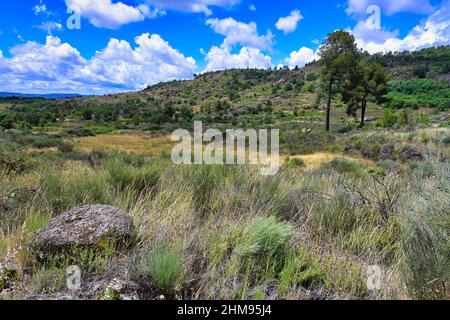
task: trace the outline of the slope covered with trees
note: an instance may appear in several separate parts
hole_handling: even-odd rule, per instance
[[[57,126],[70,122],[86,122],[98,127],[129,128],[137,128],[155,130],[176,126],[186,126],[194,119],[201,120],[206,123],[217,123],[245,126],[246,122],[253,125],[276,122],[280,119],[305,120],[305,115],[309,119],[314,112],[321,122],[327,118],[319,111],[328,104],[329,86],[321,85],[319,64],[313,63],[303,68],[267,70],[231,70],[214,72],[198,75],[192,80],[166,82],[150,87],[142,91],[95,97],[60,99],[16,98],[0,98],[0,126],[4,128],[26,128],[50,125]],[[377,103],[382,106],[395,109],[407,107],[417,108],[428,107],[445,110],[450,106],[448,61],[450,57],[450,47],[438,47],[411,53],[391,53],[384,55],[365,55],[357,60],[366,61],[366,66],[359,65],[359,73],[355,64],[354,80],[363,86],[349,88],[350,78],[341,79],[346,90],[335,89],[330,104],[339,108],[346,106],[350,115],[356,116],[356,106]],[[387,96],[384,87],[377,80],[385,79],[390,74]],[[387,75],[382,75],[380,71],[372,70],[376,64],[379,69],[385,67]],[[372,72],[371,79],[366,78]]]

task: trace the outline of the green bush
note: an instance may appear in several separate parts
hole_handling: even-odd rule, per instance
[[[160,243],[155,245],[147,252],[143,256],[134,273],[134,278],[138,281],[144,282],[148,286],[157,288],[165,291],[169,293],[174,290],[178,281],[183,277],[183,260],[182,251],[178,245],[172,244],[162,244]]]
[[[398,123],[399,119],[399,118],[396,112],[392,110],[385,110],[382,117],[380,118],[379,123],[381,127],[386,128],[391,128],[395,126]]]
[[[449,144],[450,146],[450,136],[446,136],[448,137],[445,137],[442,141],[443,144],[448,146]]]
[[[64,130],[62,133],[63,136],[79,137],[83,137],[94,136],[97,134],[94,131],[88,128],[76,128],[72,129]]]
[[[315,81],[318,79],[318,75],[316,73],[312,72],[313,73],[308,73],[306,76],[306,80],[310,82]]]
[[[300,158],[287,158],[285,161],[284,165],[288,168],[290,169],[301,168],[305,167],[305,165],[306,165],[304,160]]]
[[[15,120],[15,118],[14,114],[9,112],[5,113],[6,112],[1,112],[0,115],[0,128],[9,129],[13,128]]]
[[[27,154],[23,152],[15,152],[3,150],[0,149],[0,171],[3,171],[6,175],[17,174],[21,173],[32,166],[33,162]]]
[[[274,259],[285,256],[287,252],[288,243],[292,237],[294,229],[290,224],[278,222],[275,217],[268,217],[264,218],[255,218],[252,223],[245,227],[243,231],[243,235],[239,245],[235,249],[235,253],[240,257],[265,257]]]
[[[116,157],[106,163],[106,167],[109,174],[109,180],[112,185],[119,190],[123,191],[129,189],[139,192],[146,190],[150,190],[158,184],[159,176],[157,171],[151,167],[146,167],[136,168],[131,165],[126,163],[122,157]]]
[[[34,142],[31,144],[35,147],[39,149],[49,148],[54,147],[58,147],[60,144],[61,143],[59,139],[52,137],[43,136],[39,136],[39,137],[34,138]]]
[[[425,79],[419,79],[415,78],[406,80],[394,81],[389,84],[389,93],[387,96],[387,106],[398,109],[407,107],[412,108],[429,107],[434,108],[438,108],[442,110],[447,110],[450,106],[450,87],[447,82],[443,80]]]
[[[73,144],[69,142],[62,142],[58,147],[58,151],[62,152],[63,153],[68,153],[73,152],[74,148],[74,144]]]
[[[292,252],[287,260],[283,269],[280,274],[279,287],[279,291],[281,295],[285,295],[291,289],[299,285],[306,288],[309,288],[314,285],[326,284],[327,276],[324,269],[321,265],[321,262],[316,258],[305,248],[301,247],[296,253]]]
[[[363,166],[358,162],[350,160],[344,159],[335,159],[330,162],[321,166],[322,169],[330,169],[342,174],[360,174],[363,168]]]
[[[49,268],[43,268],[35,272],[31,281],[32,283],[32,289],[34,293],[39,294],[50,294],[58,292],[62,290],[65,285],[66,275],[64,270],[54,267]]]

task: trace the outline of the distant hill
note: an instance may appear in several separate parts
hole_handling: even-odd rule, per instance
[[[315,88],[319,85],[318,80],[320,73],[318,64],[314,62],[302,68],[290,69],[286,68],[265,70],[257,69],[239,69],[211,72],[197,75],[191,80],[185,80],[165,82],[150,86],[142,91],[121,93],[112,95],[99,96],[77,99],[73,102],[83,105],[116,105],[121,109],[123,105],[131,106],[146,111],[156,108],[170,106],[177,108],[185,106],[197,110],[214,107],[218,100],[227,101],[236,109],[251,106],[265,105],[269,101],[275,105],[288,107],[293,106],[313,106],[317,104]],[[443,46],[412,52],[390,52],[386,54],[368,55],[368,60],[379,62],[387,68],[392,76],[391,81],[406,80],[412,78],[444,80],[450,84],[450,46]]]
[[[26,94],[22,93],[6,92],[0,92],[0,97],[19,97],[40,98],[45,98],[49,99],[54,98],[68,98],[83,97],[85,96],[80,94],[66,93],[60,93],[40,94]]]
[[[252,69],[234,69],[206,73],[195,75],[193,79],[166,82],[157,84],[140,91],[98,96],[84,96],[58,94],[42,95],[47,98],[58,98],[45,100],[34,95],[21,95],[17,97],[0,99],[1,105],[10,107],[17,113],[23,114],[20,119],[34,125],[47,121],[65,118],[111,123],[117,123],[121,119],[133,119],[133,123],[159,128],[167,124],[188,124],[194,119],[207,123],[266,124],[277,118],[300,115],[309,119],[316,117],[318,111],[322,111],[325,99],[321,89],[319,63],[313,62],[302,68]],[[384,105],[398,109],[428,107],[443,110],[450,108],[450,46],[426,49],[415,52],[409,52],[368,55],[366,59],[378,62],[386,67],[391,75],[389,86],[390,91]],[[334,106],[344,106],[337,95],[333,101]]]

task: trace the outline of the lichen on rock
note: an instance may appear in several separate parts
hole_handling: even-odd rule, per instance
[[[118,248],[124,248],[128,246],[133,238],[135,229],[131,217],[115,207],[103,205],[90,205],[75,208],[54,218],[31,238],[30,245],[31,250],[38,255],[52,255],[69,252],[74,249],[90,249],[101,248],[108,244]]]

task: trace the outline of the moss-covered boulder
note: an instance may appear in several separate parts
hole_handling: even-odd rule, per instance
[[[30,247],[32,251],[41,256],[52,255],[69,252],[74,249],[94,249],[104,247],[106,244],[115,248],[123,248],[130,244],[134,234],[135,228],[131,217],[115,207],[102,205],[89,205],[75,208],[66,213],[60,215],[53,219],[32,237],[30,243]]]

